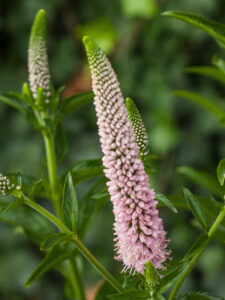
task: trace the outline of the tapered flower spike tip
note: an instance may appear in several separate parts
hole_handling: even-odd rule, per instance
[[[126,106],[128,113],[128,117],[130,121],[134,131],[137,145],[138,145],[140,157],[146,158],[144,157],[149,154],[148,139],[147,133],[141,116],[134,102],[131,98],[126,98],[125,101]]]
[[[43,39],[44,41],[46,38],[46,13],[44,9],[42,9],[37,12],[39,13],[37,13],[32,27],[30,39],[30,43],[35,42],[36,39],[39,38]]]
[[[37,99],[38,89],[43,88],[43,95],[45,96],[45,100],[46,104],[49,103],[51,94],[50,89],[50,76],[48,64],[48,59],[46,45],[46,12],[42,9],[38,11],[38,12],[35,18],[31,31],[29,44],[28,57],[29,78],[30,88],[34,99]]]
[[[88,50],[89,46],[90,47],[96,46],[94,41],[93,40],[88,37],[90,36],[84,36],[82,40],[84,45],[85,45],[86,50]]]

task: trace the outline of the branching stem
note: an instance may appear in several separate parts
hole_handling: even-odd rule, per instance
[[[175,285],[169,297],[169,300],[171,300],[175,299],[175,297],[179,289],[183,282],[194,266],[196,262],[203,252],[208,244],[207,242],[206,245],[202,248],[194,255],[187,268]],[[215,232],[223,219],[225,215],[225,205],[224,205],[216,219],[210,229],[208,233],[209,242]]]
[[[119,282],[102,266],[90,252],[78,238],[63,222],[44,208],[37,203],[33,201],[26,196],[20,192],[18,192],[20,196],[24,199],[24,203],[41,214],[57,227],[63,232],[70,234],[72,237],[72,241],[76,246],[80,252],[105,279],[106,280],[119,292],[123,292],[123,289]]]

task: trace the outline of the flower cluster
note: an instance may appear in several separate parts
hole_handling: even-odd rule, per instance
[[[93,90],[95,95],[94,100],[100,139],[103,155],[104,173],[109,180],[107,184],[113,206],[113,210],[115,217],[114,227],[116,238],[115,237],[116,244],[117,260],[122,260],[124,264],[124,271],[129,269],[140,273],[144,273],[146,261],[150,261],[156,269],[163,268],[162,264],[166,259],[168,254],[166,247],[168,242],[165,237],[166,234],[163,227],[162,220],[158,215],[157,204],[154,191],[149,186],[148,177],[145,172],[143,163],[139,159],[139,150],[135,138],[134,131],[128,117],[128,113],[124,101],[116,75],[107,58],[94,42],[89,37],[84,37],[83,41],[85,46],[91,70]]]
[[[137,144],[139,149],[139,153],[141,157],[144,157],[149,154],[148,139],[147,133],[141,116],[134,102],[131,98],[126,98],[125,102],[128,113],[128,117],[134,130],[136,141]]]
[[[50,77],[48,65],[48,59],[46,45],[46,36],[45,11],[41,9],[37,14],[31,32],[29,45],[28,56],[29,80],[30,84],[30,88],[34,97],[36,100],[37,96],[38,88],[43,88],[43,93],[46,98],[46,103],[50,102],[49,101],[50,95]]]
[[[7,177],[0,173],[0,194],[4,195],[8,195],[15,187],[15,184],[11,184],[9,179]]]

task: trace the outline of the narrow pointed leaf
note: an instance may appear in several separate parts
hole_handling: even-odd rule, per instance
[[[13,97],[8,94],[0,94],[0,101],[1,101],[11,106],[24,113],[28,113],[29,109],[27,105],[23,102],[19,100],[14,97]]]
[[[220,70],[214,67],[208,66],[197,66],[195,67],[190,67],[185,69],[186,72],[189,73],[202,75],[219,81],[224,84],[225,84],[225,74]]]
[[[80,183],[88,179],[94,178],[98,176],[103,175],[103,169],[102,160],[100,159],[93,159],[89,160],[84,160],[76,162],[69,170],[73,179],[75,186]],[[65,178],[65,175],[62,177]]]
[[[179,19],[185,22],[201,29],[207,33],[212,37],[220,44],[222,48],[225,48],[225,25],[206,18],[199,15],[180,11],[167,11],[162,14],[162,15],[172,17],[178,19]]]
[[[177,209],[176,208],[173,204],[166,196],[161,193],[156,193],[156,200],[158,200],[160,205],[163,205],[168,207],[172,212],[177,213]]]
[[[196,253],[204,247],[206,246],[206,245],[209,241],[208,236],[205,234],[201,234],[186,253],[183,259],[182,260],[182,261],[186,261],[193,257]]]
[[[60,243],[65,241],[69,239],[71,235],[66,234],[61,232],[57,233],[54,233],[46,237],[46,238],[41,245],[40,250],[43,251],[48,251],[52,249],[55,246]]]
[[[26,286],[29,286],[31,284],[45,273],[50,270],[58,264],[69,258],[74,255],[76,254],[75,245],[71,243],[66,243],[68,244],[61,244],[57,245],[49,251],[45,257],[41,262],[34,270],[29,277],[26,283]]]
[[[10,210],[6,213],[4,215],[0,215],[0,221],[9,224],[16,226],[21,226],[24,230],[24,231],[30,239],[37,243],[41,243],[45,237],[53,232],[53,229],[49,221],[44,218],[43,216],[29,208],[25,206],[19,205]],[[4,203],[5,205],[5,201],[3,202],[0,198],[0,207],[2,206],[1,204]]]
[[[75,191],[72,177],[70,173],[68,173],[65,180],[63,192],[62,209],[62,217],[65,224],[74,232],[76,232],[78,216],[78,203],[76,193]]]
[[[200,185],[210,191],[219,196],[223,196],[224,194],[224,188],[220,186],[218,182],[215,178],[215,177],[208,173],[191,167],[183,166],[177,169],[178,172],[184,175],[196,183]]]
[[[90,102],[93,101],[93,96],[94,96],[93,92],[85,92],[67,98],[62,100],[60,103],[59,108],[59,112],[58,110],[59,117],[63,118],[68,114],[84,105],[85,105]]]
[[[213,101],[202,96],[196,93],[191,92],[186,90],[175,90],[174,93],[175,96],[181,97],[192,101],[199,105],[211,113],[218,118],[219,122],[224,122],[225,117],[225,113],[223,109],[217,104]]]
[[[0,215],[4,215],[5,214],[12,209],[19,205],[22,205],[23,203],[23,201],[21,200],[18,200],[14,201],[10,203],[2,210],[0,208]]]
[[[93,185],[88,192],[84,196],[82,200],[79,205],[79,209],[78,230],[78,236],[82,239],[91,225],[94,221],[97,215],[108,201],[110,197],[108,193],[101,193],[101,192],[106,186],[106,180],[105,178],[101,178],[101,179],[94,183]],[[98,197],[94,196],[98,195]]]
[[[206,217],[197,200],[194,196],[188,189],[183,187],[182,189],[185,197],[187,201],[188,201],[191,208],[193,214],[195,218],[203,228],[206,232],[208,230],[208,226]]]
[[[188,265],[188,263],[183,263],[181,264],[177,264],[177,266],[170,271],[172,272],[169,272],[161,279],[160,284],[157,290],[158,291],[161,293],[163,293],[170,289],[175,282],[177,282],[178,278],[184,273]]]
[[[218,165],[217,170],[217,175],[219,183],[223,186],[224,185],[225,175],[225,158],[221,160]]]

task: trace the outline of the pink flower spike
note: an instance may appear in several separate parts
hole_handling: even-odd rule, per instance
[[[128,114],[116,75],[109,61],[102,51],[89,37],[84,37],[83,40],[86,50],[90,66],[92,77],[92,85],[95,96],[94,103],[98,120],[98,125],[102,151],[104,155],[102,160],[105,168],[105,174],[109,181],[107,185],[113,205],[113,209],[115,216],[114,228],[116,237],[116,249],[117,255],[116,260],[122,260],[124,264],[124,271],[134,269],[138,272],[144,274],[145,264],[148,260],[153,264],[156,269],[160,269],[167,258],[168,254],[166,250],[168,242],[161,220],[158,215],[158,211],[156,207],[155,194],[150,188],[148,181],[148,177],[144,170],[144,166],[139,157],[139,150],[136,141],[134,131],[128,117]]]

